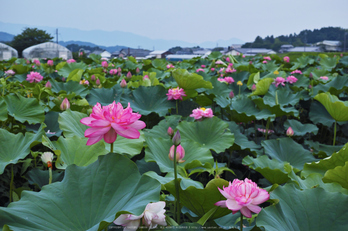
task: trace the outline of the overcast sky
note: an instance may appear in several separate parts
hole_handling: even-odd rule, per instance
[[[289,1],[279,0],[178,0],[100,0],[96,1],[90,0],[61,0],[57,1],[45,0],[0,0],[1,11],[0,16],[0,22],[26,24],[33,26],[68,27],[84,30],[99,30],[112,31],[116,30],[135,33],[154,39],[171,39],[197,43],[222,39],[238,38],[246,42],[254,40],[257,35],[264,37],[268,35],[287,35],[291,33],[298,33],[305,29],[318,29],[329,26],[348,28],[348,0],[293,0]]]

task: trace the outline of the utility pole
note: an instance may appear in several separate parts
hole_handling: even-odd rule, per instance
[[[56,30],[56,42],[58,45],[58,27]]]
[[[348,33],[348,32],[345,32],[344,37],[344,52],[346,52],[346,37]]]

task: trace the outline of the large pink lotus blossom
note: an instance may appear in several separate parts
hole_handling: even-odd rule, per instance
[[[210,118],[214,116],[213,113],[212,109],[210,108],[206,108],[208,109],[201,107],[203,108],[198,108],[193,110],[191,115],[189,116],[192,117],[197,120],[199,120],[203,118],[204,117]]]
[[[264,60],[267,60],[271,61],[271,58],[268,56],[263,57]]]
[[[234,179],[232,183],[230,181],[228,187],[223,186],[223,190],[218,188],[221,193],[227,200],[219,201],[215,203],[216,206],[227,207],[234,214],[239,210],[245,217],[249,218],[253,217],[251,212],[258,213],[262,210],[258,205],[268,200],[269,198],[269,193],[265,190],[258,187],[256,183],[246,178],[243,182],[243,180]]]
[[[41,64],[39,60],[35,59],[32,61],[36,64],[35,65],[39,66]]]
[[[229,62],[231,62],[229,57],[226,57],[226,61]]]
[[[287,56],[286,56],[283,58],[284,62],[288,62],[286,63],[290,62],[290,58]]]
[[[184,148],[180,145],[178,145],[176,149],[176,161],[180,163],[181,163],[185,162],[186,161],[182,159],[185,157],[185,152]],[[169,156],[168,154],[169,159],[173,161],[174,159],[174,151],[175,145],[171,145],[173,146],[170,149]]]
[[[164,216],[165,210],[165,202],[161,201],[153,203],[149,203],[146,207],[144,212],[139,216],[134,215],[130,214],[121,214],[113,223],[117,225],[121,225],[125,227],[123,231],[133,231],[137,230],[140,225],[141,220],[143,224],[144,225],[150,229],[153,229],[157,227],[157,225],[161,225],[166,226],[167,224],[165,220],[165,214]]]
[[[233,66],[228,66],[225,71],[227,73],[232,73],[238,71],[235,69],[231,67]]]
[[[48,66],[53,66],[54,64],[53,60],[48,60],[47,63]]]
[[[65,62],[69,63],[72,63],[77,62],[73,59],[70,59]]]
[[[166,69],[174,68],[176,67],[172,64],[168,64],[166,67],[168,68]]]
[[[6,76],[10,76],[15,75],[15,72],[14,71],[10,69],[10,70],[5,71],[4,73]]]
[[[84,79],[79,82],[81,85],[87,85],[88,86],[89,85],[89,81]]]
[[[318,78],[321,79],[325,81],[329,80],[330,79],[326,76],[322,76]]]
[[[117,73],[117,69],[112,69],[108,72],[112,75],[116,75]]]
[[[265,60],[261,62],[264,64],[266,64],[269,63]]]
[[[102,67],[104,68],[108,68],[108,62],[106,61],[102,61],[101,64]]]
[[[195,71],[197,72],[201,72],[199,71],[205,72],[205,70],[201,68],[199,68]]]
[[[294,76],[289,76],[286,78],[286,82],[290,83],[291,84],[295,83],[299,80]]]
[[[276,77],[276,78],[273,83],[273,85],[274,83],[277,88],[279,84],[282,84],[280,85],[285,86],[284,82],[287,81],[282,77]]]
[[[223,61],[219,60],[218,60],[214,63],[217,65],[221,64],[225,64]]]
[[[233,78],[231,77],[226,77],[224,78],[227,83],[232,84],[234,82],[235,82]]]
[[[42,81],[43,77],[39,72],[32,72],[34,71],[30,72],[31,73],[27,75],[27,79],[25,79],[31,83],[35,81],[36,82],[38,82]]]
[[[292,74],[301,74],[303,73],[299,70],[295,70],[290,73]]]
[[[202,63],[201,68],[205,68],[207,66],[203,64]]]
[[[166,94],[168,98],[168,100],[176,100],[180,99],[178,100],[183,100],[182,97],[182,96],[186,96],[184,89],[183,89],[179,87],[171,89],[169,89],[167,94]]]
[[[116,139],[118,135],[130,139],[138,139],[141,133],[137,130],[143,129],[146,125],[143,121],[138,120],[142,116],[137,113],[133,113],[129,103],[127,108],[123,109],[122,104],[118,102],[116,105],[115,100],[112,104],[105,106],[101,107],[100,103],[97,103],[93,108],[91,115],[88,117],[81,119],[80,122],[85,125],[90,126],[85,132],[85,137],[89,138],[86,145],[91,145],[96,143],[104,138],[105,142],[109,143],[113,143]]]

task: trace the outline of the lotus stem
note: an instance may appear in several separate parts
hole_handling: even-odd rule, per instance
[[[334,137],[333,142],[333,146],[335,146],[336,136],[336,132],[337,122],[335,119],[334,132]]]
[[[174,213],[176,213],[176,221],[179,225],[180,223],[180,201],[179,190],[179,186],[177,176],[177,169],[176,152],[177,147],[175,144],[174,151],[174,162],[173,160],[174,164],[174,171],[175,183],[176,197],[174,207]]]
[[[49,184],[53,183],[52,182],[52,167],[49,167]]]
[[[243,215],[240,211],[241,215],[240,220],[240,231],[243,231]]]
[[[276,105],[280,104],[278,102],[278,95],[276,90],[275,95],[275,101]]]
[[[14,176],[13,168],[13,164],[11,164],[11,174],[10,189],[9,202],[11,203],[13,198],[12,197],[13,190]]]
[[[176,113],[178,116],[178,100],[176,100]]]
[[[267,140],[269,128],[270,120],[270,118],[268,118],[266,126],[266,130],[265,139]]]
[[[110,146],[110,152],[113,153],[113,144],[115,143],[111,143]]]

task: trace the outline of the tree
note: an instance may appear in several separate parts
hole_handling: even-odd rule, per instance
[[[47,31],[36,29],[38,28],[25,28],[22,33],[14,37],[11,43],[11,46],[17,50],[20,57],[22,56],[22,51],[27,48],[31,46],[36,45],[42,43],[51,41],[54,38],[49,34],[45,32]]]

